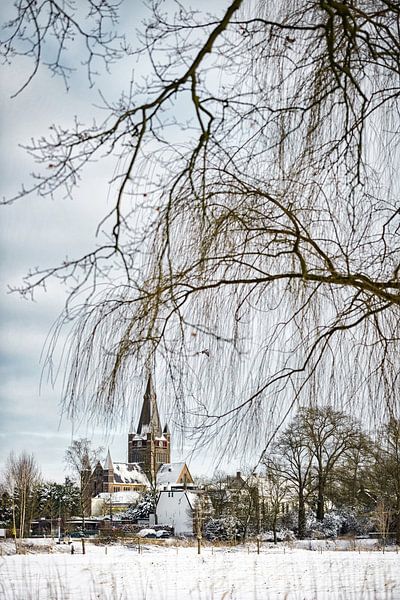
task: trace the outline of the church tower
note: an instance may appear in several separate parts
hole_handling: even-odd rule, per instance
[[[170,462],[170,434],[167,424],[162,430],[158,409],[156,395],[153,384],[151,374],[148,379],[139,421],[136,434],[135,432],[128,434],[128,463],[138,463],[146,474],[152,485],[155,485],[157,472],[161,465]]]

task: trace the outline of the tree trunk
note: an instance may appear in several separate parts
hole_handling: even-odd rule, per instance
[[[318,491],[317,504],[316,519],[319,521],[323,521],[324,517],[324,484],[322,480],[320,479],[318,483]]]
[[[25,490],[23,489],[20,493],[20,518],[19,537],[24,539],[25,535],[25,523],[26,503],[26,499]]]
[[[306,523],[305,504],[304,498],[301,493],[301,495],[299,495],[298,516],[298,535],[299,539],[303,539],[305,536]]]

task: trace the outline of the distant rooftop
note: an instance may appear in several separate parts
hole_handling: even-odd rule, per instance
[[[142,485],[148,487],[150,486],[149,480],[141,467],[138,463],[126,463],[114,462],[113,465],[114,483],[125,484],[133,484]]]
[[[173,485],[178,483],[178,480],[183,468],[184,468],[185,464],[184,462],[178,462],[174,463],[168,463],[161,465],[157,473],[157,486],[165,486],[170,484]]]

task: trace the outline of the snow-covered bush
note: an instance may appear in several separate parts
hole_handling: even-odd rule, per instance
[[[276,533],[276,538],[278,542],[285,541],[295,541],[296,537],[293,531],[288,529],[279,529]],[[273,531],[266,531],[261,534],[261,541],[274,542],[274,535]]]
[[[296,532],[298,527],[298,512],[296,509],[292,509],[281,516],[281,527],[284,529],[290,530]]]
[[[373,530],[373,522],[365,515],[358,515],[354,510],[348,509],[331,510],[326,514],[323,521],[318,521],[313,517],[307,519],[307,535],[313,538],[319,537],[324,538],[334,538],[340,535],[348,534],[361,535],[366,534]]]
[[[341,527],[340,534],[366,535],[374,530],[374,524],[370,517],[366,514],[359,514],[355,511],[351,509],[346,509],[344,508],[336,511],[341,515],[343,519]]]
[[[322,522],[315,519],[314,515],[307,517],[307,536],[313,538],[335,538],[340,532],[344,517],[332,511],[326,514]]]
[[[154,494],[150,492],[146,492],[136,505],[129,507],[121,516],[124,518],[134,521],[141,519],[148,519],[151,513],[155,513],[156,500]]]
[[[231,516],[229,517],[223,517],[216,519],[209,519],[204,526],[204,534],[207,539],[211,541],[221,540],[219,541],[238,540],[243,537],[244,531],[242,526],[236,518]]]

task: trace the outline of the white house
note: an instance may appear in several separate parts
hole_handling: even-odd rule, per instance
[[[193,526],[193,519],[197,498],[197,494],[191,491],[183,490],[171,490],[167,491],[160,491],[156,506],[156,511],[157,523],[161,525],[173,527],[175,535],[193,535],[194,531]]]

